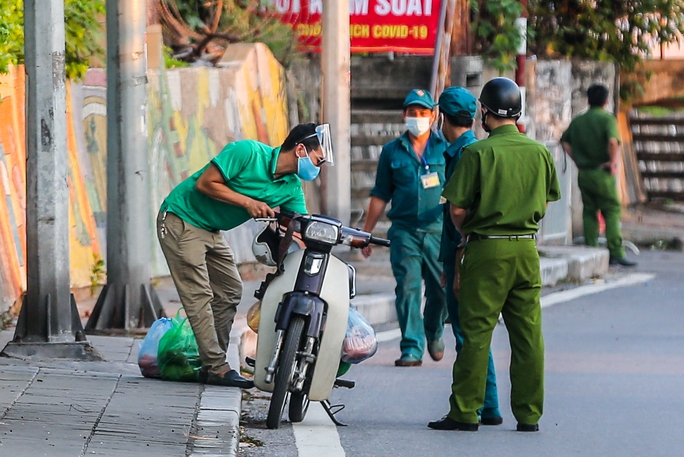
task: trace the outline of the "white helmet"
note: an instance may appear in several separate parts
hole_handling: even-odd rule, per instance
[[[277,266],[277,257],[282,237],[272,228],[270,224],[266,224],[254,238],[252,246],[252,251],[257,261],[265,265],[274,267]],[[287,252],[288,254],[302,248],[293,240],[288,248]]]

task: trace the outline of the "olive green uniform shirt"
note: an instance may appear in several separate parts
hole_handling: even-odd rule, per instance
[[[609,140],[613,138],[620,141],[616,119],[614,115],[599,107],[592,107],[585,113],[576,117],[561,137],[561,141],[571,144],[573,159],[579,169],[597,169],[602,164],[610,161],[608,146]]]
[[[284,211],[302,214],[307,214],[305,200],[300,179],[294,174],[288,174],[278,178],[274,176],[281,147],[274,148],[260,142],[249,140],[243,140],[228,144],[209,164],[176,186],[161,205],[161,210],[172,213],[194,226],[210,231],[227,230],[237,227],[251,218],[246,209],[216,200],[197,190],[196,185],[199,176],[212,164],[218,168],[224,178],[226,186],[236,192],[267,204],[270,208],[280,207]]]
[[[504,125],[493,130],[488,138],[467,146],[443,192],[443,196],[457,207],[469,210],[462,228],[465,234],[476,233],[482,235],[524,235],[537,233],[539,222],[545,215],[547,203],[560,199],[560,189],[552,156],[546,147],[520,133],[515,125]]]

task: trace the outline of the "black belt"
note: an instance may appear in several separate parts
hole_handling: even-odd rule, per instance
[[[533,234],[523,235],[482,235],[475,233],[472,234],[469,234],[467,238],[467,242],[471,242],[480,240],[495,239],[502,239],[515,240],[515,241],[523,239],[530,239],[535,240],[537,236]]]

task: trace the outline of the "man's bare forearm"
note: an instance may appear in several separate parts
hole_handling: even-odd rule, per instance
[[[462,237],[462,245],[465,240],[465,237],[462,230],[462,226],[467,214],[467,210],[456,206],[450,203],[450,213],[451,219],[456,229]]]
[[[610,138],[608,145],[608,149],[610,160],[610,162],[616,164],[618,159],[619,149],[619,145],[618,141],[614,138]]]
[[[367,215],[363,230],[367,232],[372,232],[385,209],[387,202],[376,196],[371,196]]]

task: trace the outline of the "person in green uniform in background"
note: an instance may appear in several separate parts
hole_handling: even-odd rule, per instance
[[[329,129],[327,125],[301,124],[292,129],[282,146],[276,148],[254,141],[246,140],[230,143],[206,166],[176,186],[162,204],[157,219],[157,234],[173,280],[197,341],[201,360],[200,382],[216,385],[253,388],[253,381],[245,379],[226,362],[226,355],[230,332],[242,292],[242,283],[231,250],[220,231],[233,229],[251,218],[273,217],[275,206],[292,213],[308,214],[300,179],[314,180],[323,163],[332,159],[332,151],[325,146],[329,144]]]
[[[441,360],[444,353],[443,330],[447,313],[444,290],[440,284],[442,266],[438,260],[442,219],[441,194],[444,183],[444,154],[447,144],[430,129],[435,120],[435,103],[429,92],[419,89],[410,92],[403,102],[403,116],[407,130],[401,137],[384,145],[379,158],[375,185],[371,192],[371,198],[363,230],[372,232],[388,203],[392,204],[388,216],[392,223],[388,236],[391,241],[390,252],[390,261],[397,284],[395,304],[402,336],[400,344],[401,356],[395,362],[396,366],[421,366],[426,338],[428,351],[433,360]],[[426,306],[421,317],[421,290],[423,279],[425,283]],[[361,252],[368,258],[372,252],[370,245]]]
[[[583,222],[585,245],[598,247],[599,226],[597,212],[601,212],[605,221],[605,230],[611,265],[635,266],[636,262],[627,259],[623,246],[620,226],[621,206],[617,193],[616,178],[618,164],[620,139],[615,116],[605,110],[608,101],[609,91],[604,84],[592,84],[587,91],[588,102],[590,106],[588,111],[572,120],[571,124],[561,137],[562,147],[578,167],[578,182],[583,204]]]
[[[450,202],[451,217],[456,228],[467,240],[456,279],[463,347],[454,364],[449,413],[444,418],[427,424],[432,429],[478,431],[478,410],[484,405],[490,346],[493,331],[501,313],[508,331],[511,350],[510,372],[511,386],[511,409],[517,421],[517,431],[537,431],[539,420],[543,412],[544,386],[544,354],[540,301],[541,283],[539,257],[534,240],[548,203],[560,199],[560,189],[552,156],[543,145],[518,132],[516,121],[522,110],[521,95],[518,86],[508,78],[495,78],[486,83],[480,95],[483,128],[490,133],[490,137],[466,147],[442,195]]]
[[[439,99],[439,110],[442,117],[441,128],[443,135],[450,145],[444,154],[446,163],[445,180],[448,182],[465,147],[477,141],[472,128],[477,108],[476,98],[466,89],[462,87],[453,86],[445,89]],[[461,351],[463,344],[463,337],[460,329],[458,303],[454,290],[454,280],[456,276],[457,256],[457,248],[462,242],[461,234],[456,230],[450,216],[450,208],[449,204],[444,204],[443,228],[441,237],[440,260],[444,265],[443,284],[445,288],[446,302],[453,333],[456,339],[456,349],[457,353]],[[484,405],[480,414],[480,422],[484,425],[500,425],[503,421],[499,408],[496,374],[492,355],[490,349]]]

